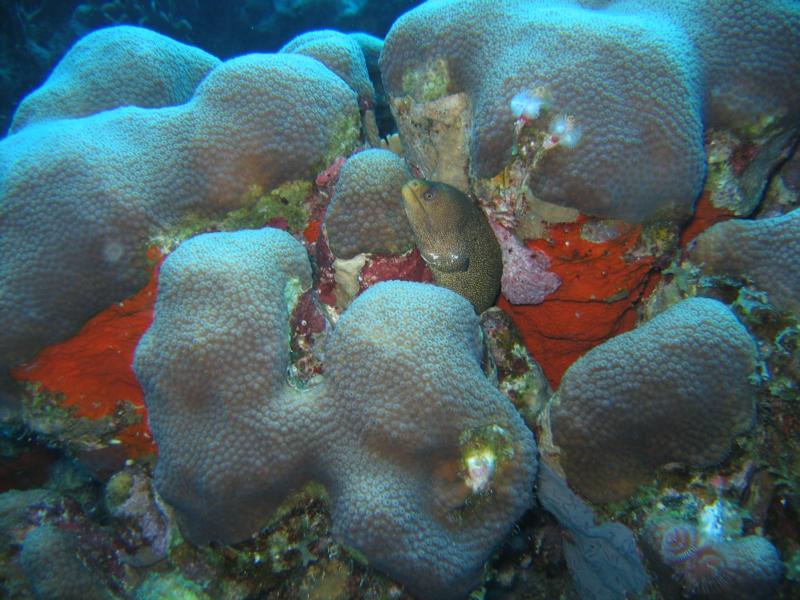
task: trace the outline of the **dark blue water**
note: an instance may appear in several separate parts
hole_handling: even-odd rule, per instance
[[[296,35],[314,29],[331,28],[343,31],[361,31],[383,37],[397,16],[422,2],[412,0],[250,0],[240,1],[186,0],[92,0],[86,1],[0,0],[0,131],[7,131],[11,116],[22,97],[42,83],[51,69],[75,41],[91,31],[108,26],[126,24],[147,27],[185,43],[197,46],[223,59],[245,53],[274,51]]]

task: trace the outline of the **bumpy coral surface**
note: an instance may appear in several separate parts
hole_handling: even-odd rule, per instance
[[[143,385],[160,454],[155,480],[160,493],[176,507],[190,537],[196,541],[239,541],[263,526],[287,493],[315,480],[327,485],[335,531],[339,537],[423,598],[461,597],[480,581],[481,567],[510,526],[530,504],[537,463],[533,437],[509,401],[486,378],[481,369],[482,341],[478,320],[469,303],[455,293],[430,285],[399,282],[379,283],[362,294],[341,317],[326,345],[324,382],[302,392],[289,386],[285,375],[288,357],[288,311],[299,288],[308,286],[310,269],[302,246],[282,231],[267,230],[198,236],[180,246],[164,263],[154,324],[137,349],[135,368]]]
[[[14,451],[28,443],[0,437],[0,489],[35,464],[38,476],[78,500],[31,499],[0,532],[0,580],[46,597],[103,595],[227,597],[395,597],[444,598],[463,598],[483,582],[488,597],[639,596],[650,582],[635,542],[654,511],[684,520],[655,543],[650,575],[662,575],[654,596],[755,597],[794,592],[792,565],[784,582],[778,549],[788,565],[799,564],[794,523],[797,353],[797,215],[768,218],[798,204],[792,163],[775,177],[753,223],[738,220],[700,236],[692,247],[712,278],[680,262],[689,242],[718,219],[749,215],[752,209],[717,202],[748,189],[755,200],[798,133],[800,31],[797,1],[691,0],[433,0],[400,20],[386,43],[370,36],[323,31],[304,34],[275,55],[250,55],[226,62],[130,26],[97,32],[78,44],[41,90],[22,103],[13,134],[0,142],[0,393],[20,391],[20,423],[70,459]],[[500,302],[479,319],[465,298],[441,287],[388,280],[432,281],[436,257],[464,258],[464,242],[498,249],[488,225],[475,237],[460,211],[442,210],[444,237],[413,235],[401,198],[413,176],[417,197],[441,188],[491,220],[505,256],[504,298],[496,299],[501,257],[494,253],[478,309]],[[700,503],[737,506],[740,532],[712,542],[700,532],[713,526]],[[395,111],[403,143],[352,154],[358,142],[392,130],[391,116],[373,125],[383,97]],[[716,300],[694,299],[651,317],[688,294],[731,298],[731,275],[768,292],[780,315],[745,287],[730,311]],[[567,481],[542,468],[528,423],[540,430],[546,455],[565,469]],[[603,524],[567,484],[589,501],[625,500],[604,509],[622,522]],[[155,278],[156,248],[167,254],[155,311]],[[128,465],[109,482],[102,512],[97,479]],[[97,478],[75,485],[72,459]],[[674,222],[688,215],[709,170],[689,228]],[[731,440],[749,427],[762,394],[754,433]],[[410,225],[436,225],[423,210]]]
[[[646,527],[643,538],[654,558],[665,566],[679,582],[686,596],[707,598],[711,600],[756,600],[774,598],[783,572],[783,566],[779,553],[770,541],[763,537],[754,535],[724,539],[703,539],[691,523],[667,519],[653,519]]]
[[[358,110],[355,93],[324,65],[305,56],[288,55],[249,55],[223,63],[204,80],[189,103],[176,107],[149,109],[123,107],[80,119],[50,121],[23,129],[0,143],[0,368],[10,367],[30,357],[43,346],[71,336],[91,315],[140,289],[148,278],[146,251],[154,235],[163,234],[192,217],[216,217],[253,201],[252,188],[270,190],[291,179],[311,179],[325,165],[354,144],[358,136]]]
[[[374,105],[375,99],[375,92],[368,71],[364,53],[358,41],[352,37],[340,32],[331,30],[321,30],[306,33],[298,36],[285,45],[280,52],[305,55],[319,60],[340,77],[358,94],[361,106]]]
[[[571,487],[594,501],[607,501],[628,496],[638,484],[649,481],[658,467],[671,462],[678,462],[697,467],[711,466],[724,458],[729,451],[733,435],[750,427],[754,417],[754,398],[749,379],[755,368],[756,348],[752,338],[725,305],[712,299],[694,298],[680,303],[635,330],[618,336],[592,350],[570,367],[564,376],[551,414],[554,439],[563,451],[562,461]]]
[[[160,493],[180,511],[186,532],[196,541],[242,539],[263,525],[263,520],[297,481],[286,474],[302,468],[304,455],[303,435],[316,433],[299,431],[312,407],[284,384],[288,364],[289,314],[298,293],[310,286],[310,269],[304,249],[289,235],[273,228],[257,232],[200,235],[186,242],[166,260],[162,268],[154,323],[137,346],[134,366],[145,393],[152,428],[161,454],[155,477]],[[269,474],[272,494],[260,494],[264,475]],[[260,429],[259,436],[245,434],[248,429]]]
[[[197,48],[185,45],[150,30],[136,27],[121,26],[95,31],[80,39],[61,60],[43,85],[24,99],[14,115],[10,133],[16,132],[31,124],[45,120],[85,117],[106,110],[128,105],[152,108],[182,104],[190,99],[201,80],[220,63],[219,59]]]
[[[530,137],[530,189],[543,200],[576,208],[588,214],[639,222],[657,215],[687,217],[701,188],[704,176],[703,126],[723,127],[734,121],[741,128],[768,118],[796,128],[800,91],[796,74],[800,68],[800,12],[795,2],[772,1],[756,5],[738,0],[661,2],[649,0],[626,0],[599,2],[513,0],[501,3],[450,0],[429,2],[399,18],[387,36],[381,60],[382,73],[403,133],[402,113],[407,112],[409,103],[432,103],[457,94],[465,94],[469,144],[468,166],[472,175],[483,178],[495,176],[512,159],[518,141]],[[440,168],[420,155],[411,158],[427,173]],[[414,129],[405,129],[405,136],[414,137]]]
[[[716,224],[696,238],[692,256],[693,260],[701,262],[706,270],[711,273],[741,277],[751,280],[757,288],[767,292],[769,299],[778,309],[790,312],[800,310],[800,209],[796,209],[787,214],[777,217],[754,220],[732,220]]]
[[[404,160],[393,152],[379,149],[372,149],[355,154],[342,167],[333,196],[325,216],[325,227],[330,248],[336,257],[348,259],[360,253],[401,253],[413,247],[414,237],[403,209],[402,186],[413,177]]]
[[[30,581],[37,598],[44,600],[77,600],[81,599],[94,600],[110,600],[114,597],[100,581],[97,574],[91,571],[82,561],[78,553],[78,545],[74,534],[52,525],[44,525],[31,530],[25,538],[21,554],[21,562],[24,570]]]
[[[536,466],[534,439],[509,401],[490,384],[480,371],[481,343],[478,321],[469,303],[450,291],[424,284],[389,282],[370,287],[342,316],[330,341],[328,371],[332,414],[350,423],[339,455],[326,451],[336,478],[330,487],[341,492],[332,498],[334,527],[343,538],[365,552],[371,561],[426,597],[459,597],[479,579],[479,570],[496,538],[529,505]]]

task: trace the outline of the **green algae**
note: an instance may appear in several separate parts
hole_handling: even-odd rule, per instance
[[[536,419],[546,406],[552,392],[541,368],[529,353],[519,332],[510,317],[499,308],[493,307],[481,314],[480,321],[484,336],[484,344],[485,348],[483,364],[484,373],[489,379],[494,380],[500,391],[509,398],[529,426],[533,429]]]
[[[77,416],[77,407],[65,405],[66,396],[61,393],[51,392],[38,383],[23,382],[22,387],[25,393],[22,414],[23,420],[33,431],[58,441],[59,445],[67,447],[94,447],[119,444],[113,436],[122,428],[139,422],[142,418],[134,406],[127,401],[120,403],[120,410],[113,415],[94,419]]]
[[[135,600],[211,600],[211,596],[207,595],[200,585],[176,573],[150,573],[146,580],[139,586],[134,595]]]
[[[299,277],[289,277],[286,282],[283,292],[284,302],[288,313],[291,314],[296,307],[302,293],[308,289],[308,286],[304,286]]]
[[[312,182],[301,180],[294,180],[285,183],[278,187],[265,193],[260,186],[251,186],[243,199],[245,204],[242,208],[229,212],[220,222],[219,226],[222,231],[236,231],[244,229],[260,228],[271,221],[281,218],[287,220],[289,231],[294,233],[301,232],[307,223],[309,212],[306,206],[306,199],[310,196],[312,189]]]
[[[339,117],[335,122],[331,124],[329,129],[330,133],[328,146],[321,163],[317,164],[315,171],[319,172],[331,165],[337,157],[350,156],[360,144],[361,134],[361,121],[358,112],[354,112]]]
[[[787,130],[783,117],[776,115],[765,115],[757,122],[740,131],[710,129],[706,133],[707,173],[705,191],[714,207],[728,210],[738,216],[749,216],[756,210],[762,210],[764,192],[770,187],[770,179],[774,182],[781,178],[770,176],[773,168],[780,165],[792,143],[792,134]],[[791,197],[784,192],[782,199],[778,187],[772,189],[779,196],[771,199],[791,204]]]
[[[307,201],[312,192],[313,185],[311,181],[301,180],[292,180],[265,192],[262,186],[254,184],[248,187],[238,203],[242,207],[217,218],[191,213],[186,215],[177,223],[164,232],[152,238],[151,243],[157,247],[164,253],[170,252],[182,242],[195,235],[206,232],[235,231],[246,229],[259,229],[265,227],[269,222],[280,219],[285,220],[291,233],[298,234],[304,230],[310,214]]]
[[[516,455],[516,452],[507,429],[497,424],[462,432],[459,442],[460,446],[460,461],[459,476],[470,491],[463,503],[461,510],[478,509],[485,502],[490,501],[494,489],[503,485],[504,477]],[[459,511],[453,511],[449,516],[457,522],[464,515]]]
[[[791,581],[796,583],[800,583],[800,549],[791,554],[791,556],[785,561],[786,571],[786,578]]]
[[[128,471],[120,471],[113,475],[106,485],[105,494],[105,499],[106,505],[110,512],[114,512],[122,506],[128,499],[133,488],[134,483],[132,474]]]
[[[745,138],[761,143],[779,133],[786,127],[786,114],[778,113],[766,113],[760,115],[757,121],[746,123],[737,129],[737,132]]]
[[[447,95],[450,83],[450,78],[446,61],[442,59],[437,59],[420,68],[408,70],[403,75],[401,86],[402,93],[397,96],[410,95],[418,102],[427,102],[436,100]]]

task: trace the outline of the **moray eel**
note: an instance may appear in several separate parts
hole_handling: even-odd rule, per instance
[[[493,305],[499,292],[502,273],[502,259],[500,246],[484,213],[473,200],[459,190],[447,184],[418,179],[414,179],[405,184],[402,189],[405,210],[422,256],[432,270],[435,282],[460,294],[469,300],[479,314]]]

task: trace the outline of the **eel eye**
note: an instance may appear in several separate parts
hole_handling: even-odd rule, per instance
[[[433,201],[434,197],[433,193],[430,191],[426,191],[423,195],[424,201],[425,199],[428,203],[429,202]]]

